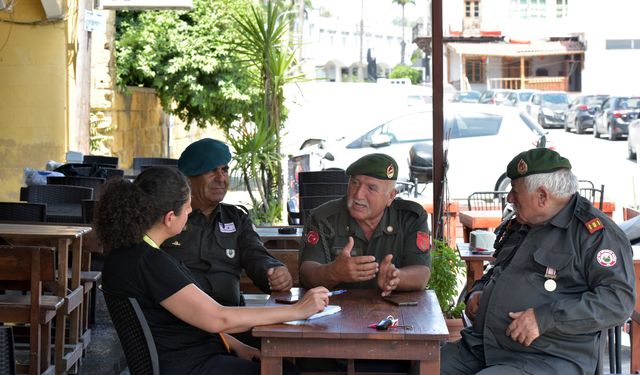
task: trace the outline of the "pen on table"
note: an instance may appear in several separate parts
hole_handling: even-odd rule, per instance
[[[345,293],[348,291],[346,290],[336,290],[334,291],[333,291],[329,293],[329,297],[335,296],[341,294]]]

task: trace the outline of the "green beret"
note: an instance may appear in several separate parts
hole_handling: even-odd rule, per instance
[[[346,174],[350,176],[355,175],[364,175],[383,180],[397,180],[398,172],[398,166],[395,160],[389,155],[378,153],[365,155],[350,165],[346,170]]]
[[[228,146],[223,142],[209,138],[204,138],[189,145],[182,153],[178,161],[178,169],[187,176],[197,176],[221,166],[227,165],[231,159],[231,155]]]
[[[512,159],[507,168],[507,176],[512,180],[530,175],[542,173],[549,173],[564,168],[571,169],[571,165],[568,159],[565,158],[555,151],[545,148],[536,148],[522,152]]]

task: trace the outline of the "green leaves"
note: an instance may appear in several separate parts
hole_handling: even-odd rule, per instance
[[[465,264],[460,258],[456,250],[449,246],[446,240],[433,239],[433,246],[431,250],[431,274],[428,285],[428,289],[434,290],[438,299],[441,308],[443,312],[447,317],[458,318],[464,309],[464,303],[456,305],[456,299],[458,295],[458,278],[464,276],[465,272]]]

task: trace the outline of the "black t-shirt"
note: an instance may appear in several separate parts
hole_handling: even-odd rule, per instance
[[[192,326],[176,317],[160,305],[159,303],[190,284],[197,284],[188,270],[163,251],[143,242],[136,245],[111,251],[106,258],[103,270],[103,287],[112,294],[136,298],[150,327],[159,356],[161,374],[188,374],[194,366],[213,355],[227,352],[218,335],[209,333]]]

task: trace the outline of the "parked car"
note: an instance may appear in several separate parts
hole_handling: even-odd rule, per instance
[[[506,190],[510,182],[505,173],[506,165],[513,156],[524,150],[538,146],[550,145],[546,138],[546,132],[527,114],[514,108],[462,103],[447,103],[444,109],[445,124],[444,135],[450,137],[448,143],[448,170],[449,192],[453,198],[466,198],[472,191],[491,190]],[[408,159],[411,146],[419,142],[432,143],[432,108],[427,108],[417,111],[407,112],[376,125],[360,136],[336,141],[307,142],[300,148],[310,154],[321,155],[329,155],[333,160],[323,159],[322,168],[332,167],[345,168],[360,157],[373,152],[386,153],[394,157],[399,164],[399,179],[407,179],[409,175]]]
[[[530,103],[527,104],[527,112],[535,119],[537,119],[539,124],[544,128],[555,126],[560,127],[564,126],[565,114],[568,108],[570,102],[569,97],[566,92],[560,91],[541,91],[532,95]]]
[[[500,104],[504,105],[517,107],[524,111],[527,111],[527,106],[530,101],[533,94],[538,93],[540,90],[528,89],[520,89],[512,92],[507,96],[506,100]]]
[[[469,90],[471,91],[460,91],[454,94],[450,102],[467,103],[478,103],[479,99],[480,99],[481,93],[477,91]]]
[[[610,140],[616,140],[622,136],[628,135],[628,128],[630,123],[637,118],[640,111],[640,96],[610,96],[602,103],[602,107],[596,112],[593,130],[594,137],[599,138],[601,134],[607,133]]]
[[[592,129],[595,121],[595,114],[599,108],[601,108],[603,102],[607,97],[607,95],[579,95],[571,102],[566,113],[564,127],[565,131],[569,132],[572,128],[576,130],[576,134],[583,134],[585,129]]]
[[[632,121],[629,125],[628,129],[627,144],[628,154],[628,158],[632,160],[637,160],[637,154],[640,148],[640,118]]]
[[[513,92],[513,90],[505,89],[490,89],[492,90],[487,90],[483,92],[478,102],[482,104],[493,104],[498,105],[507,99],[508,95]]]

